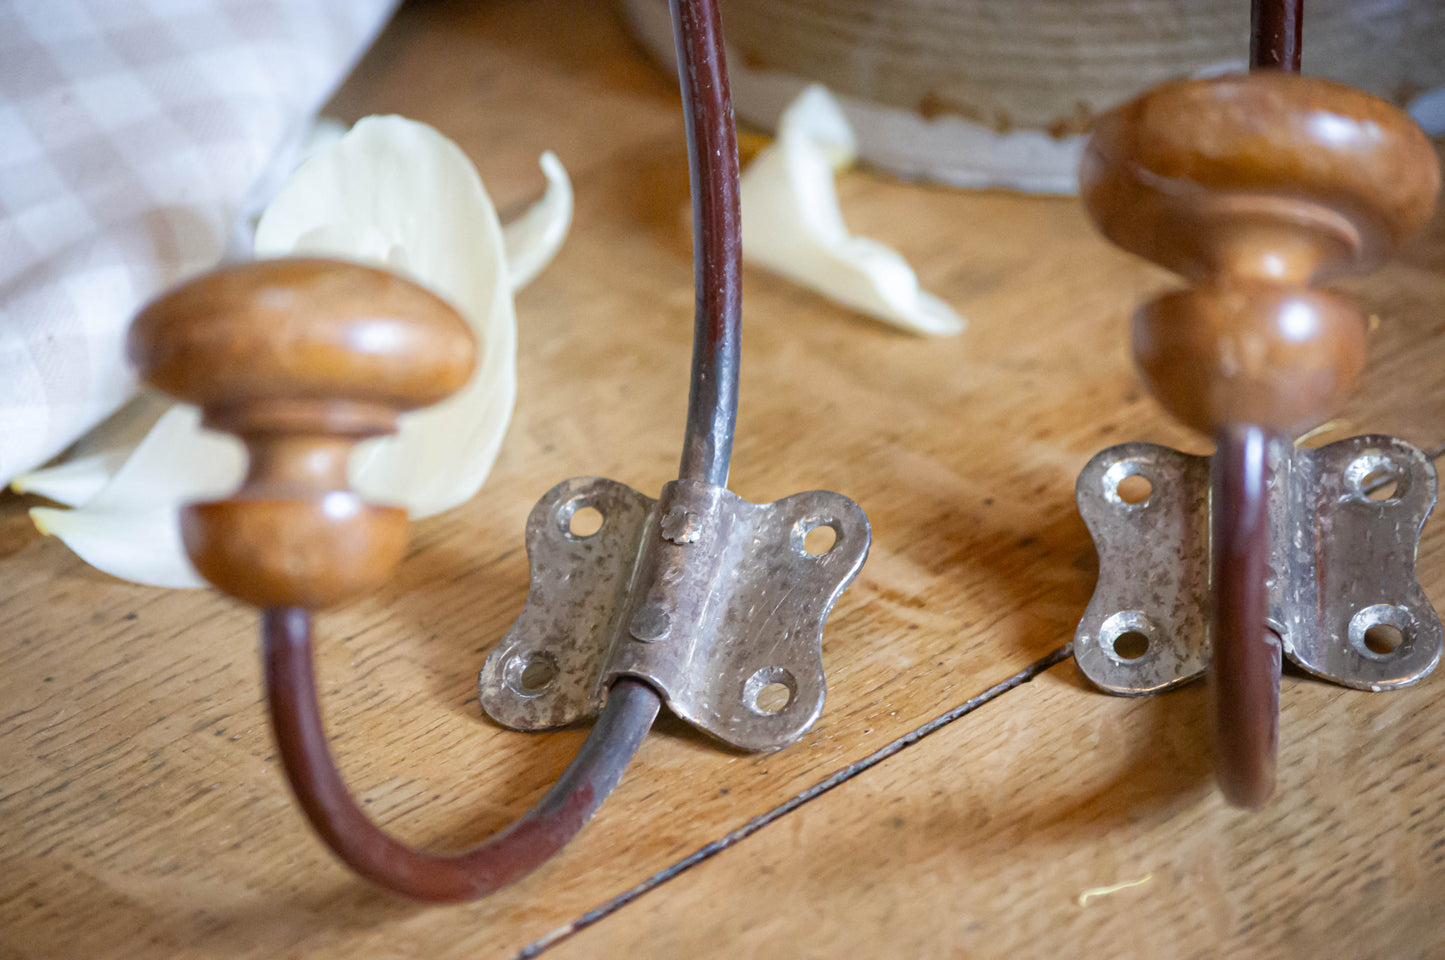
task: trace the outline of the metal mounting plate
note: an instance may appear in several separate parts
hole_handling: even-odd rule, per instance
[[[1419,448],[1390,436],[1360,436],[1315,449],[1298,449],[1286,440],[1272,443],[1269,452],[1270,573],[1268,625],[1280,635],[1286,657],[1310,673],[1349,686],[1377,691],[1408,685],[1426,676],[1440,660],[1443,630],[1416,577],[1415,560],[1421,530],[1437,498],[1436,468]],[[1209,459],[1146,443],[1127,443],[1100,452],[1082,470],[1076,488],[1077,505],[1099,551],[1099,583],[1075,635],[1074,653],[1082,670],[1097,686],[1122,695],[1145,695],[1165,690],[1201,675],[1209,662],[1208,617],[1210,584]],[[1135,475],[1149,481],[1147,497],[1120,496],[1120,484]],[[1393,629],[1397,645],[1390,650],[1367,634],[1374,628]]]
[[[531,569],[531,588],[523,613],[486,660],[478,681],[481,705],[495,721],[523,731],[553,728],[597,715],[612,679],[627,674],[651,683],[676,715],[733,746],[749,750],[776,750],[801,736],[819,716],[825,695],[820,638],[829,611],[862,566],[872,538],[867,518],[855,502],[835,493],[814,490],[764,505],[748,503],[724,488],[690,480],[669,483],[657,501],[607,478],[578,478],[563,482],[546,494],[531,513],[525,534]],[[589,507],[601,513],[601,527],[592,533],[574,533],[573,516]],[[804,545],[810,532],[822,526],[833,530],[832,547],[814,556]]]

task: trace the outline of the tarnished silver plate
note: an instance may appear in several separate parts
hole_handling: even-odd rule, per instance
[[[656,501],[613,480],[580,477],[558,485],[537,504],[528,521],[526,540],[531,568],[531,588],[523,614],[488,657],[478,681],[482,707],[498,722],[523,731],[557,727],[596,715],[612,679],[626,674],[648,681],[678,716],[735,747],[751,750],[772,750],[794,741],[816,721],[826,696],[820,645],[824,623],[836,600],[862,567],[872,538],[867,518],[854,501],[833,492],[813,491],[763,505],[750,504],[723,488],[693,481],[671,482]],[[573,518],[591,509],[601,514],[601,526],[593,532],[577,526]],[[832,543],[819,547],[809,535],[821,527],[832,533]]]
[[[1276,441],[1269,450],[1270,577],[1268,585],[1271,628],[1280,634],[1286,657],[1305,670],[1344,685],[1377,691],[1411,684],[1428,674],[1440,660],[1443,630],[1415,575],[1419,536],[1437,497],[1436,469],[1421,450],[1397,438],[1363,435],[1311,450]],[[1102,451],[1083,469],[1076,487],[1077,504],[1099,552],[1099,582],[1075,637],[1075,656],[1084,673],[1101,688],[1123,695],[1144,695],[1167,689],[1201,675],[1209,662],[1208,611],[1210,586],[1209,459],[1150,444],[1128,443]],[[1147,480],[1147,493],[1120,488],[1139,483]]]

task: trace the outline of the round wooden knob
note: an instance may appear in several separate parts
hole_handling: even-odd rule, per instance
[[[404,552],[408,523],[404,509],[366,504],[347,485],[347,460],[358,440],[395,431],[397,413],[435,403],[463,387],[476,365],[476,342],[466,322],[443,299],[394,274],[356,264],[318,259],[281,259],[221,269],[162,296],[140,312],[129,332],[128,355],[144,380],[180,400],[201,406],[207,426],[239,435],[250,452],[249,472],[239,492],[225,500],[187,506],[182,513],[182,532],[188,554],[201,575],[224,592],[257,606],[320,608],[346,601],[383,583]]]
[[[1303,284],[1320,275],[1369,264],[1419,232],[1428,223],[1440,185],[1440,167],[1429,139],[1406,113],[1358,90],[1320,78],[1270,71],[1164,84],[1102,116],[1093,129],[1081,165],[1081,191],[1090,215],[1111,241],[1198,283],[1228,272]]]
[[[1152,392],[1172,414],[1197,429],[1213,433],[1228,423],[1252,423],[1280,433],[1297,433],[1327,418],[1349,391],[1363,361],[1364,320],[1344,299],[1308,289],[1322,277],[1370,265],[1419,232],[1429,220],[1440,185],[1439,163],[1428,139],[1405,113],[1360,91],[1321,79],[1271,71],[1165,84],[1103,116],[1093,130],[1081,167],[1081,189],[1089,214],[1112,242],[1188,278],[1197,288],[1166,295],[1141,309],[1134,323],[1135,356]]]
[[[1365,353],[1365,325],[1353,304],[1333,293],[1246,279],[1168,293],[1142,306],[1132,321],[1135,360],[1149,390],[1169,413],[1188,426],[1211,435],[1227,424],[1253,424],[1275,434],[1295,436],[1324,420],[1341,404],[1358,377]]]

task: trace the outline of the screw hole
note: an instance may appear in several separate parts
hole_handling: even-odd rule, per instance
[[[1360,456],[1347,467],[1345,476],[1347,487],[1357,498],[1376,503],[1386,503],[1398,500],[1405,491],[1405,481],[1399,467],[1387,457],[1373,453]]]
[[[1147,503],[1153,492],[1153,483],[1144,472],[1146,465],[1145,461],[1134,459],[1115,462],[1103,475],[1103,487],[1105,499],[1117,505],[1128,507],[1140,507]]]
[[[1359,609],[1351,618],[1347,631],[1349,641],[1356,651],[1366,657],[1379,659],[1402,655],[1410,643],[1414,632],[1414,618],[1407,608],[1389,604],[1376,604]]]
[[[1152,491],[1152,483],[1144,476],[1136,474],[1122,478],[1116,486],[1116,494],[1125,504],[1138,505],[1147,501]]]
[[[579,538],[587,538],[596,534],[601,528],[603,524],[603,514],[593,506],[583,506],[574,511],[569,519],[568,528],[573,536]]]
[[[755,708],[758,712],[771,715],[776,713],[785,708],[792,695],[786,685],[779,682],[774,682],[766,685],[758,693],[755,704]]]
[[[822,556],[830,552],[837,543],[837,532],[829,525],[819,525],[810,530],[805,534],[803,543],[805,552],[812,556]]]
[[[1113,642],[1114,651],[1119,658],[1127,660],[1134,660],[1143,656],[1147,653],[1149,645],[1148,639],[1142,632],[1131,630],[1120,634]]]
[[[540,695],[553,685],[560,672],[558,662],[552,654],[544,651],[528,651],[515,654],[508,661],[505,673],[506,684],[518,695],[526,697],[535,697]]]
[[[556,667],[545,660],[536,660],[527,664],[522,670],[520,679],[523,689],[529,692],[539,692],[549,686],[556,677]]]
[[[594,505],[588,494],[582,493],[560,504],[556,510],[555,517],[556,528],[564,538],[574,541],[586,540],[594,536],[605,526],[606,516],[601,509]]]
[[[1361,489],[1364,495],[1371,500],[1378,502],[1383,502],[1396,499],[1398,490],[1398,482],[1396,478],[1389,470],[1374,470],[1361,480]]]
[[[1404,641],[1403,631],[1397,626],[1387,623],[1381,623],[1370,627],[1365,631],[1363,639],[1364,645],[1370,652],[1383,656],[1395,653]]]
[[[746,681],[743,692],[745,705],[753,712],[762,716],[772,716],[782,712],[795,698],[797,690],[795,678],[789,671],[780,667],[767,667],[757,671]]]
[[[1106,618],[1100,626],[1097,636],[1099,646],[1116,664],[1137,664],[1151,652],[1152,640],[1160,636],[1159,628],[1146,614],[1137,610],[1125,610],[1113,614]]]
[[[810,516],[800,520],[794,525],[791,536],[793,548],[799,553],[814,558],[819,558],[831,553],[842,539],[841,525],[834,519],[815,516]]]

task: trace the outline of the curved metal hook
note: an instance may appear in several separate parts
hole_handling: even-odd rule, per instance
[[[1260,807],[1272,796],[1275,785],[1282,650],[1280,638],[1266,626],[1268,607],[1266,579],[1269,574],[1269,524],[1266,485],[1268,437],[1257,425],[1231,425],[1220,431],[1212,464],[1211,495],[1217,500],[1212,512],[1212,681],[1215,687],[1216,776],[1227,801],[1240,807]],[[1300,71],[1302,0],[1252,0],[1250,70]]]
[[[1281,640],[1268,628],[1269,523],[1266,485],[1268,437],[1259,427],[1249,426],[1229,428],[1220,434],[1211,464],[1212,527],[1212,682],[1215,688],[1216,764],[1218,782],[1226,798],[1236,806],[1259,807],[1274,793],[1281,667]]]
[[[267,696],[283,765],[300,804],[323,841],[351,868],[382,887],[425,902],[453,902],[481,898],[525,875],[555,854],[578,832],[615,786],[661,708],[658,694],[644,683],[623,677],[613,684],[605,707],[581,751],[547,795],[521,819],[470,851],[449,855],[430,854],[401,843],[374,825],[353,799],[331,760],[317,701],[312,665],[310,613],[299,608],[266,609],[262,626]],[[680,477],[726,486],[737,405],[740,327],[740,218],[736,138],[722,46],[720,19],[714,0],[671,0],[688,143],[694,216],[694,264],[697,304],[691,390]]]
[[[283,608],[264,611],[262,631],[266,689],[271,719],[284,768],[303,811],[327,845],[356,872],[379,885],[414,899],[439,903],[464,901],[483,897],[531,872],[562,848],[590,818],[618,782],[659,712],[659,698],[647,685],[623,678],[612,687],[608,702],[576,758],[540,802],[522,818],[473,849],[457,854],[431,854],[403,844],[376,826],[354,800],[332,761],[318,704],[312,666],[311,617],[305,609]]]

